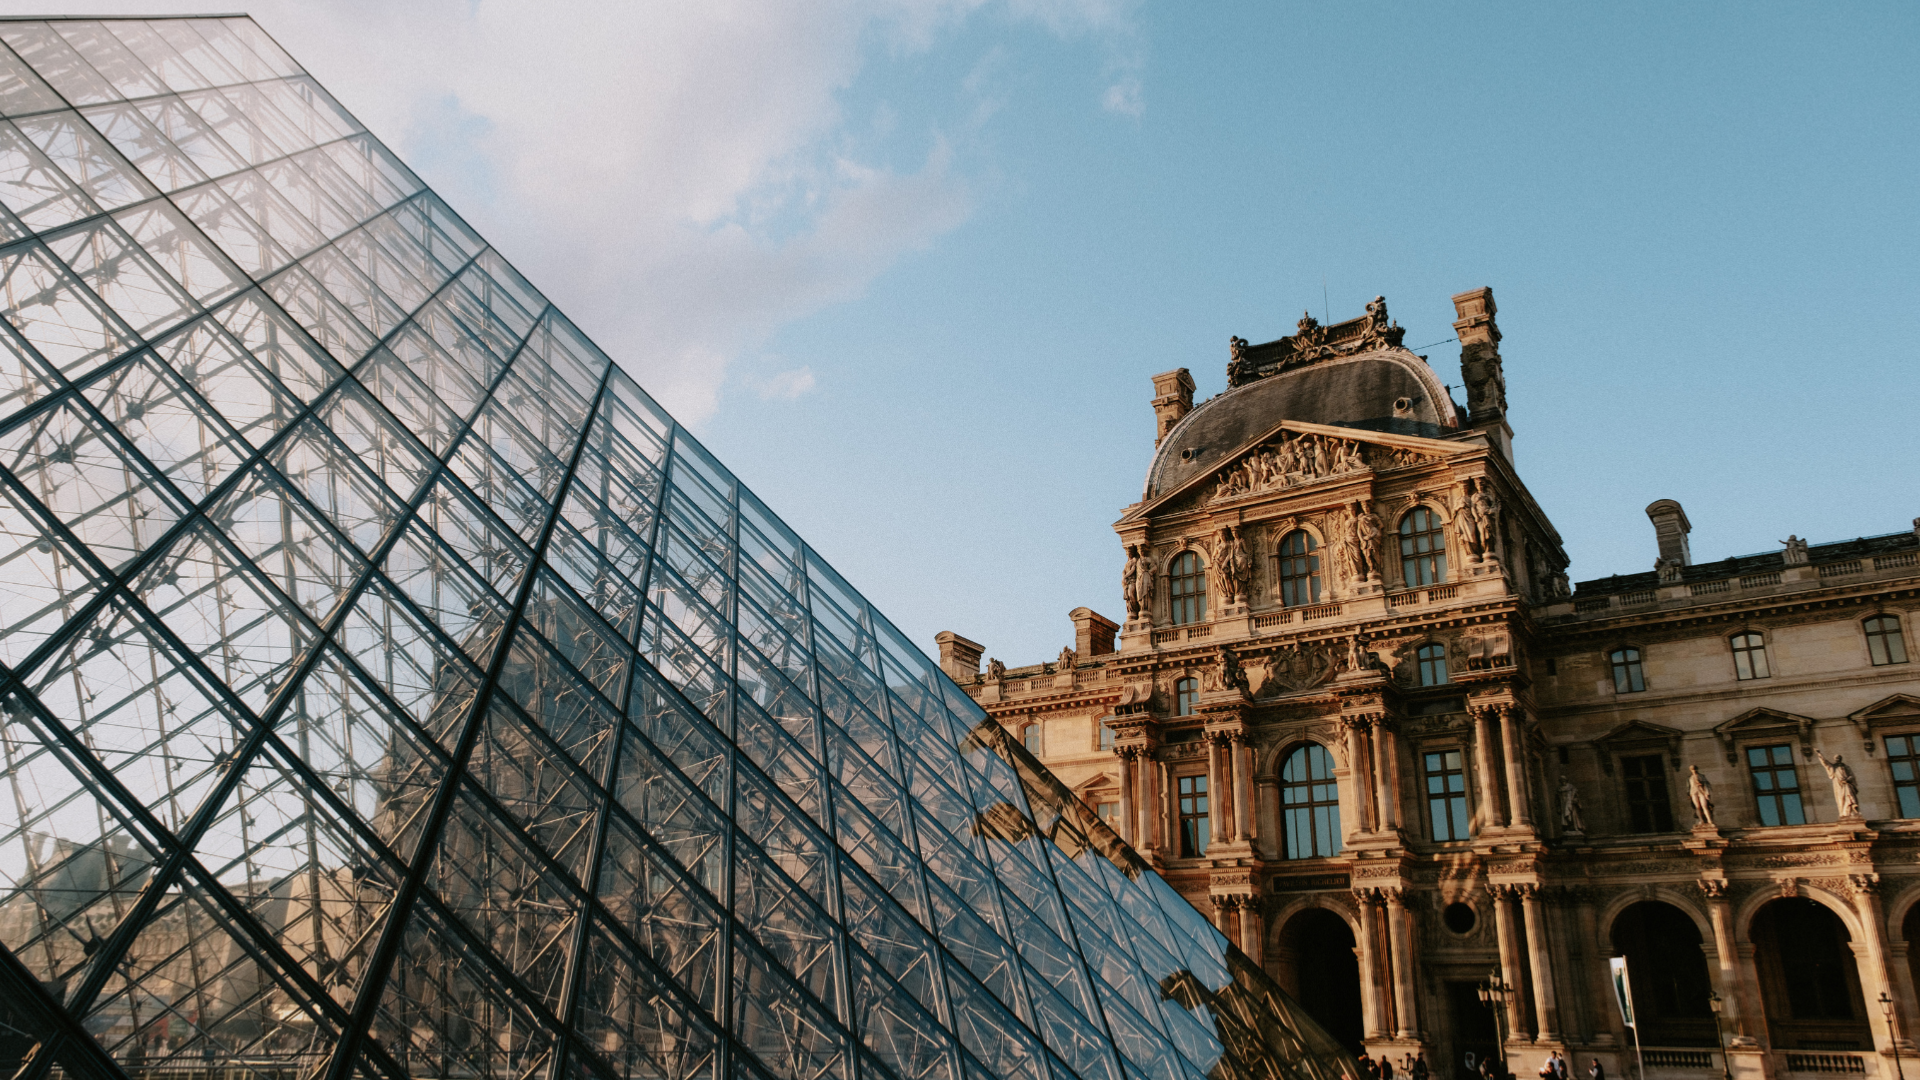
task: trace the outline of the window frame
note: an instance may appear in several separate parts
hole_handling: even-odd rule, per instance
[[[1175,807],[1178,848],[1181,858],[1203,858],[1210,844],[1211,794],[1208,789],[1208,775],[1203,772],[1175,776]]]
[[[1182,626],[1203,623],[1207,618],[1207,566],[1205,560],[1197,550],[1186,548],[1175,554],[1167,563],[1169,614],[1169,626]]]
[[[1402,515],[1396,526],[1403,587],[1418,588],[1447,583],[1446,520],[1433,508],[1424,504],[1416,504]],[[1415,516],[1420,516],[1425,527],[1416,527]],[[1423,540],[1429,544],[1425,549],[1419,546]]]
[[[1444,642],[1428,641],[1415,648],[1415,659],[1417,684],[1423,688],[1450,685],[1449,654]],[[1439,677],[1435,679],[1429,679],[1436,671]]]
[[[1292,608],[1316,605],[1322,602],[1323,579],[1321,569],[1319,540],[1311,531],[1297,527],[1286,534],[1275,548],[1277,590],[1282,607]],[[1298,537],[1301,541],[1301,551],[1290,551],[1289,547]],[[1296,595],[1304,584],[1305,599]]]
[[[1913,731],[1882,735],[1881,742],[1884,749],[1894,795],[1894,808],[1899,818],[1920,818],[1920,734]],[[1900,740],[1904,745],[1904,750],[1896,755],[1894,740]],[[1908,775],[1904,779],[1900,776],[1903,764]]]
[[[1455,743],[1420,748],[1422,795],[1425,808],[1425,827],[1430,840],[1437,843],[1451,843],[1472,839],[1474,803],[1472,787],[1468,778],[1466,747]],[[1442,837],[1437,827],[1443,817],[1447,823],[1449,835]],[[1434,784],[1437,777],[1444,788],[1436,793]],[[1440,816],[1436,817],[1436,804],[1444,804]],[[1454,787],[1450,778],[1458,777],[1458,788]],[[1441,769],[1436,773],[1434,766],[1437,758]],[[1453,835],[1457,825],[1458,835]]]
[[[1616,694],[1645,692],[1648,688],[1645,676],[1645,654],[1640,647],[1628,644],[1622,644],[1606,653],[1606,659]],[[1630,676],[1623,686],[1622,671]],[[1638,685],[1631,685],[1637,681]]]
[[[1737,682],[1771,678],[1771,667],[1767,651],[1767,640],[1762,630],[1739,630],[1726,638],[1732,654]]]
[[[1669,755],[1653,750],[1618,754],[1618,766],[1621,774],[1627,831],[1635,835],[1653,835],[1676,831],[1672,800],[1672,786],[1668,781]],[[1658,795],[1656,800],[1646,789],[1648,780],[1657,781]],[[1641,789],[1636,795],[1636,781]]]
[[[1044,745],[1044,735],[1040,721],[1028,721],[1021,726],[1020,739],[1023,746],[1037,759],[1041,758]]]
[[[1337,760],[1328,748],[1317,742],[1305,741],[1288,748],[1279,758],[1276,773],[1279,788],[1282,859],[1288,861],[1330,857],[1340,854],[1344,847],[1340,784],[1337,774]],[[1303,853],[1297,851],[1294,837],[1302,831],[1295,826],[1304,823],[1308,850]],[[1304,779],[1289,779],[1288,774],[1297,759],[1303,757]],[[1324,776],[1314,776],[1315,770],[1323,764]],[[1302,801],[1292,801],[1296,793],[1305,793]],[[1328,850],[1321,850],[1324,837]]]
[[[1755,743],[1741,746],[1742,758],[1748,775],[1749,789],[1754,800],[1756,822],[1761,828],[1810,824],[1805,798],[1806,788],[1799,784],[1799,769],[1793,758],[1793,743]],[[1792,788],[1781,788],[1778,783],[1781,773],[1789,774],[1793,780]],[[1767,760],[1760,763],[1753,761],[1756,753],[1767,755]],[[1772,816],[1778,820],[1769,821],[1768,805],[1773,807]],[[1762,786],[1761,777],[1763,772],[1767,774],[1766,786]],[[1796,815],[1800,820],[1789,820]]]
[[[1911,655],[1906,647],[1903,621],[1899,615],[1886,612],[1877,612],[1860,619],[1860,625],[1867,642],[1870,666],[1879,667],[1908,663]],[[1888,658],[1882,659],[1875,656],[1877,644],[1881,653]],[[1898,649],[1898,659],[1891,658],[1893,650]],[[1883,624],[1879,629],[1871,628],[1870,624]],[[1891,624],[1890,631],[1884,624]]]
[[[1175,681],[1174,688],[1175,707],[1173,715],[1178,718],[1195,715],[1199,692],[1199,679],[1193,676],[1183,676]]]

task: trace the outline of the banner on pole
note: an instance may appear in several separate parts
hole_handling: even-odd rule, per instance
[[[1630,1027],[1636,1026],[1627,963],[1625,957],[1613,957],[1609,959],[1610,979],[1616,1001],[1625,1024]]]

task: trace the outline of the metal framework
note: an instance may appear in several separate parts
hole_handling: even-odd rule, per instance
[[[84,1077],[708,1077],[1089,1080],[1215,1076],[1333,1080],[1353,1066],[1274,986],[951,683],[250,21],[230,18],[0,22],[0,766],[0,1067],[18,1080]]]

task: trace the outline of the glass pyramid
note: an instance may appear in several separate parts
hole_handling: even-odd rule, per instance
[[[709,1077],[1068,1080],[1255,1077],[1335,1080],[1353,1064],[1254,968],[246,18],[0,22],[0,753],[0,1068],[22,1080],[44,1077]]]

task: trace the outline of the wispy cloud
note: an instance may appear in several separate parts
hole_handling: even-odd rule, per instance
[[[794,400],[812,391],[816,386],[816,378],[810,367],[804,365],[799,368],[780,372],[754,380],[756,393],[761,400]]]

